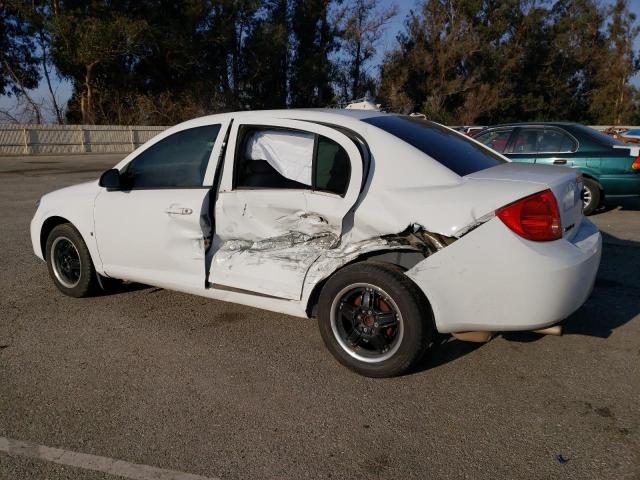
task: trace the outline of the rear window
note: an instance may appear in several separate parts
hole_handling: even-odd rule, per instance
[[[592,128],[581,125],[572,125],[572,129],[573,128],[588,136],[593,140],[601,145],[606,146],[612,147],[615,145],[625,145],[625,143],[621,142],[606,134]]]
[[[507,162],[498,155],[472,141],[465,136],[450,130],[433,122],[413,117],[389,115],[363,119],[363,121],[379,128],[397,137],[428,155],[457,174],[463,176]]]

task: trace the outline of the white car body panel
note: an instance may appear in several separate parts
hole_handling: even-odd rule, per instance
[[[592,290],[601,255],[601,237],[596,227],[585,218],[573,242],[563,239],[543,243],[524,240],[509,229],[496,217],[470,234],[424,260],[406,273],[425,293],[430,302],[438,332],[458,332],[479,330],[498,331],[521,330],[524,324],[530,329],[542,328],[564,319],[582,305]]]
[[[93,202],[99,191],[98,182],[94,180],[54,191],[45,195],[41,198],[39,207],[36,211],[30,225],[31,240],[34,252],[39,258],[44,259],[44,254],[40,240],[40,233],[44,223],[47,219],[55,217],[63,218],[74,225],[82,234],[97,269],[101,267],[97,246],[93,232]]]
[[[210,155],[202,188],[135,189],[130,191],[110,191],[100,188],[94,204],[95,235],[99,245],[98,250],[102,265],[99,272],[114,278],[121,278],[144,283],[155,284],[161,283],[163,287],[176,289],[195,288],[204,289],[205,265],[205,248],[201,220],[208,207],[206,200],[209,194],[214,171],[223,143],[225,133],[219,133]],[[229,125],[225,118],[218,122],[193,122],[187,127],[181,124],[162,133],[123,160],[116,168],[121,169],[140,153],[174,133],[192,127],[221,123],[221,132]]]
[[[592,287],[599,262],[601,245],[600,232],[580,213],[578,178],[574,169],[508,163],[460,177],[419,150],[361,119],[383,114],[356,110],[282,110],[276,111],[230,113],[200,118],[170,128],[123,159],[115,168],[121,169],[148,147],[180,130],[211,124],[222,124],[204,176],[203,188],[142,190],[108,192],[94,181],[45,195],[32,221],[31,232],[34,251],[42,259],[40,233],[47,218],[61,217],[72,223],[85,239],[98,273],[306,318],[314,289],[339,268],[367,253],[405,251],[408,247],[386,237],[413,229],[445,236],[451,241],[411,267],[407,274],[421,288],[432,305],[437,329],[442,332],[474,330],[525,330],[550,325],[567,316],[583,303]],[[288,127],[316,133],[333,139],[346,149],[351,161],[351,181],[345,196],[306,190],[233,189],[232,177],[237,131],[240,124]],[[496,210],[514,201],[549,188],[556,197],[565,229],[563,238],[552,242],[530,242],[519,237],[494,216]],[[205,254],[202,220],[215,199],[215,234],[212,248]],[[370,154],[368,172],[364,172],[359,150],[345,134],[331,126],[347,129],[365,140]],[[217,194],[211,191],[215,181],[218,161],[226,151]],[[192,215],[165,214],[167,208],[191,208]],[[224,138],[232,120],[227,145],[223,151]]]
[[[204,289],[205,261],[205,250],[202,229],[199,221],[205,198],[208,194],[208,189],[198,189],[180,189],[113,191],[102,189],[95,200],[95,235],[98,240],[98,250],[102,264],[102,272],[109,277],[126,279],[137,282],[153,284],[160,281],[166,289],[184,286],[199,286]],[[188,208],[192,213],[188,215],[166,213]]]
[[[235,149],[228,147],[222,180],[215,208],[216,228],[213,257],[209,279],[214,285],[241,289],[292,300],[300,300],[304,279],[309,268],[325,250],[338,244],[343,230],[343,219],[357,200],[362,179],[362,164],[357,147],[343,134],[329,127],[298,121],[273,119],[266,121],[259,115],[255,117],[248,115],[233,125],[229,141],[229,145],[235,145],[239,129],[243,127],[260,126],[266,123],[270,127],[288,128],[306,131],[332,139],[345,149],[351,161],[351,179],[344,197],[329,193],[291,189],[233,189],[233,172]]]

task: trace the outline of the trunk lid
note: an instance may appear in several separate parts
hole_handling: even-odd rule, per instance
[[[542,191],[548,189],[552,191],[556,199],[560,213],[563,231],[563,238],[571,239],[575,234],[583,217],[582,208],[582,178],[580,173],[574,169],[549,165],[516,163],[506,163],[465,176],[464,178],[474,182],[494,181],[503,182],[516,182],[536,185],[536,191]],[[523,197],[521,197],[512,199],[510,203]]]

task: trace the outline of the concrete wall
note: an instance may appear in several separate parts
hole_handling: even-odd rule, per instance
[[[161,126],[62,125],[36,125],[0,124],[0,155],[22,155],[90,153],[128,153],[169,127]],[[602,131],[610,126],[592,126]]]
[[[126,153],[130,152],[167,128],[163,126],[108,126],[86,125],[19,125],[9,124],[0,126],[0,155],[21,155],[89,153]]]

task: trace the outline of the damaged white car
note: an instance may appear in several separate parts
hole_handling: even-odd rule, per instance
[[[514,164],[477,142],[439,124],[411,117],[356,110],[285,110],[220,114],[197,119],[170,128],[126,157],[98,180],[63,189],[43,196],[30,226],[35,254],[46,261],[54,283],[64,293],[78,298],[91,294],[112,279],[138,282],[303,317],[317,316],[323,341],[339,362],[366,376],[392,376],[407,371],[420,357],[437,333],[487,332],[539,329],[561,321],[584,303],[593,286],[601,255],[601,237],[596,227],[582,215],[581,180],[576,171],[554,166]]]

